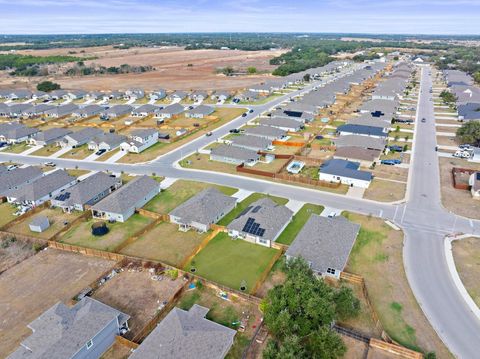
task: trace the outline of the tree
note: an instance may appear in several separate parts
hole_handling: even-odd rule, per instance
[[[288,336],[285,340],[281,346],[279,343],[273,340],[269,341],[268,344],[263,353],[263,359],[294,359],[306,357],[306,353],[300,342],[300,339],[296,336]]]
[[[478,71],[474,73],[473,76],[475,82],[479,84],[480,84],[480,71]]]
[[[46,92],[50,92],[54,90],[60,89],[62,87],[57,83],[56,83],[49,81],[44,81],[37,84],[37,90],[40,91]]]
[[[257,68],[255,67],[248,67],[247,69],[247,73],[249,74],[253,74],[257,73]]]
[[[229,66],[226,67],[222,69],[221,70],[222,73],[227,76],[231,76],[234,72],[234,71],[233,67]]]
[[[305,82],[309,82],[311,79],[311,75],[308,73],[306,73],[303,77],[303,81]]]
[[[461,127],[457,129],[456,134],[457,139],[462,143],[466,143],[471,144],[476,146],[480,146],[480,121],[471,121],[464,123]]]
[[[359,314],[360,310],[360,301],[354,296],[353,292],[350,288],[346,287],[341,287],[334,295],[334,299],[336,306],[336,312],[339,319],[344,320],[350,318],[355,317]]]

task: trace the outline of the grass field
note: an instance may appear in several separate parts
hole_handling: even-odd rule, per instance
[[[180,232],[177,225],[163,222],[156,226],[150,231],[125,248],[121,253],[151,260],[156,260],[173,266],[178,267],[193,253],[207,235],[192,230],[187,232]]]
[[[276,240],[277,243],[285,244],[290,245],[308,220],[312,214],[319,214],[323,211],[324,207],[320,205],[306,204],[294,215],[292,220],[282,233]]]
[[[362,226],[352,251],[346,268],[347,272],[358,274],[364,277],[369,296],[373,306],[385,330],[392,339],[405,346],[414,350],[435,351],[438,358],[448,358],[450,354],[427,320],[417,302],[411,290],[406,277],[402,259],[403,241],[403,235],[402,231],[396,231],[384,223],[381,219],[349,213],[343,213],[346,217]]]
[[[218,224],[226,226],[231,222],[246,208],[252,203],[262,198],[268,197],[269,198],[278,204],[285,205],[289,200],[284,198],[279,197],[271,196],[260,193],[254,193],[249,196],[239,203],[237,205],[234,209],[219,221]]]
[[[88,150],[88,146],[89,145],[85,144],[83,145],[72,149],[66,153],[60,156],[60,158],[73,159],[83,159],[87,157],[93,153],[92,151]]]
[[[23,152],[30,148],[31,147],[24,142],[23,143],[15,144],[11,145],[2,152],[9,153],[13,153],[18,154]]]
[[[192,267],[196,269],[195,273],[205,278],[224,285],[234,289],[239,290],[243,282],[246,284],[246,291],[251,292],[262,274],[266,269],[269,263],[278,251],[276,249],[264,247],[241,240],[232,240],[226,233],[222,232],[212,239],[205,248],[201,251],[186,265],[185,269],[189,271]]]
[[[456,268],[463,284],[474,301],[480,307],[480,283],[478,279],[480,272],[480,238],[472,237],[454,241],[452,243],[453,252]]]
[[[60,147],[55,145],[56,144],[49,144],[51,145],[44,146],[36,151],[30,154],[30,155],[37,156],[43,156],[47,157],[57,152],[61,149]]]
[[[10,204],[6,202],[1,204],[0,205],[0,227],[1,227],[13,220],[16,217],[12,214],[16,212],[16,208]]]
[[[223,193],[227,195],[231,195],[237,191],[237,189],[221,186],[213,185],[201,182],[188,181],[184,180],[178,180],[165,190],[163,191],[146,204],[145,209],[162,214],[166,214],[196,194],[209,187],[215,187]]]
[[[369,199],[382,202],[391,202],[400,200],[405,197],[406,187],[406,183],[395,182],[374,178],[370,185],[366,190],[363,198]]]
[[[91,219],[85,222],[81,222],[73,227],[62,236],[61,242],[97,249],[110,251],[114,250],[117,246],[153,221],[152,219],[136,214],[135,214],[125,222],[108,223],[109,232],[105,235],[100,237],[93,236],[91,232],[91,227],[93,223],[98,222],[98,220]]]

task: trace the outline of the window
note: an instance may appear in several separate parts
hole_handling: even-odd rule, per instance
[[[93,340],[89,340],[86,344],[86,348],[89,349],[93,346]]]
[[[330,274],[335,275],[336,272],[335,269],[329,268],[327,268],[327,273]]]
[[[259,243],[263,244],[267,244],[267,240],[263,239],[259,238],[261,239],[258,239]]]

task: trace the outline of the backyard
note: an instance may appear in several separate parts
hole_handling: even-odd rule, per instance
[[[320,205],[306,204],[294,215],[292,220],[281,234],[275,242],[283,244],[290,245],[308,220],[312,214],[319,214],[323,211],[324,207]]]
[[[191,230],[187,232],[182,232],[178,230],[178,226],[174,224],[162,222],[157,225],[152,229],[122,250],[121,253],[150,260],[154,260],[177,267],[180,267],[188,257],[192,254],[205,238],[208,235]]]
[[[185,266],[185,270],[190,271],[194,268],[195,274],[218,283],[240,291],[242,285],[246,286],[245,291],[251,293],[255,288],[258,281],[270,263],[278,253],[276,249],[264,247],[241,240],[232,240],[226,233],[221,232],[209,242],[207,246],[201,251]]]
[[[91,226],[100,220],[91,219],[78,223],[66,232],[60,239],[60,242],[107,251],[113,251],[121,244],[130,237],[141,230],[154,220],[153,219],[136,214],[135,214],[122,224],[121,222],[109,223],[107,225],[109,232],[102,236],[96,236],[92,235]]]

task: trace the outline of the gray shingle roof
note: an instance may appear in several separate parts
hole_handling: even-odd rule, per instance
[[[198,114],[206,116],[209,115],[215,111],[215,109],[211,106],[204,105],[200,105],[190,110],[189,110],[185,112],[192,115],[196,115]]]
[[[300,128],[302,125],[302,123],[296,120],[291,119],[283,117],[273,117],[269,118],[263,118],[259,120],[259,124],[269,126],[283,128],[287,128],[295,130]]]
[[[10,171],[2,171],[0,174],[0,195],[4,195],[10,190],[42,176],[43,172],[37,167],[30,166],[25,168],[17,168]],[[3,165],[2,168],[6,168]]]
[[[347,262],[350,253],[360,229],[360,225],[351,222],[342,216],[332,218],[322,217],[312,214],[307,222],[298,234],[286,253],[287,256],[296,257],[301,257],[311,264],[313,270],[320,273],[326,273],[328,268],[339,270],[343,270]]]
[[[257,126],[253,127],[247,128],[245,130],[245,134],[257,136],[262,137],[271,137],[280,138],[286,135],[286,131],[284,130],[268,126]]]
[[[70,138],[75,141],[80,142],[87,142],[97,136],[101,136],[104,132],[100,129],[91,127],[87,127],[76,132],[74,132],[66,136],[66,137]]]
[[[230,158],[242,161],[252,161],[250,160],[258,161],[259,157],[256,151],[240,147],[228,145],[221,145],[211,150],[211,155],[223,157]]]
[[[142,199],[147,195],[155,188],[159,190],[160,187],[158,182],[147,176],[140,176],[132,180],[93,206],[92,209],[103,212],[119,213],[122,214],[126,212],[137,204]]]
[[[23,346],[19,348],[16,352],[12,353],[9,359],[17,359],[21,358],[28,359],[61,359],[70,358],[84,346],[91,339],[106,327],[109,323],[118,318],[121,325],[129,318],[129,316],[113,308],[95,300],[89,297],[85,297],[74,306],[70,308],[60,302],[56,304],[45,312],[28,325],[34,332],[22,342]],[[24,347],[29,348],[27,351]]]
[[[104,109],[102,106],[96,104],[92,104],[78,109],[71,113],[74,113],[80,116],[91,116],[96,115],[101,113]]]
[[[104,143],[108,145],[112,148],[118,147],[121,143],[125,141],[127,137],[123,135],[121,135],[114,133],[103,133],[103,134],[94,138],[91,142],[93,142],[97,144]]]
[[[175,104],[169,105],[162,109],[157,112],[159,114],[168,114],[175,115],[181,113],[185,110],[183,105],[176,103]]]
[[[132,114],[139,114],[143,113],[152,114],[157,112],[161,109],[159,108],[161,107],[150,104],[145,104],[141,106],[133,110],[132,109]]]
[[[235,204],[236,199],[230,196],[225,195],[215,188],[211,187],[202,191],[179,206],[174,209],[170,214],[181,219],[182,223],[187,224],[194,222],[207,225],[214,223],[215,220],[221,216],[227,214],[227,211]]]
[[[223,359],[230,348],[233,342],[236,331],[206,319],[205,316],[209,310],[196,304],[195,303],[188,312],[178,308],[173,308],[170,312],[158,325],[134,352],[129,359],[176,359],[180,358],[185,359]]]
[[[72,131],[68,129],[64,128],[52,128],[44,131],[38,132],[34,137],[36,140],[41,141],[48,142],[56,140],[61,138],[71,133],[72,133]]]
[[[334,158],[338,157],[341,158],[345,158],[350,160],[354,160],[373,161],[378,158],[383,153],[379,150],[368,149],[360,147],[352,147],[347,146],[343,147],[337,148],[334,154]]]
[[[238,136],[234,136],[231,140],[232,145],[235,146],[248,148],[256,150],[264,150],[272,145],[272,141],[268,139],[262,137],[246,135],[240,135]]]
[[[380,150],[384,149],[386,144],[385,140],[380,138],[374,138],[365,136],[353,135],[345,135],[341,136],[334,140],[335,145],[338,147],[346,147],[344,146],[353,147],[360,147]]]
[[[230,229],[242,232],[248,219],[252,217],[259,226],[265,230],[262,238],[268,240],[274,240],[285,225],[289,222],[292,217],[293,213],[290,209],[283,205],[279,205],[268,198],[263,198],[256,201],[249,206],[234,220],[227,226],[230,231]]]

